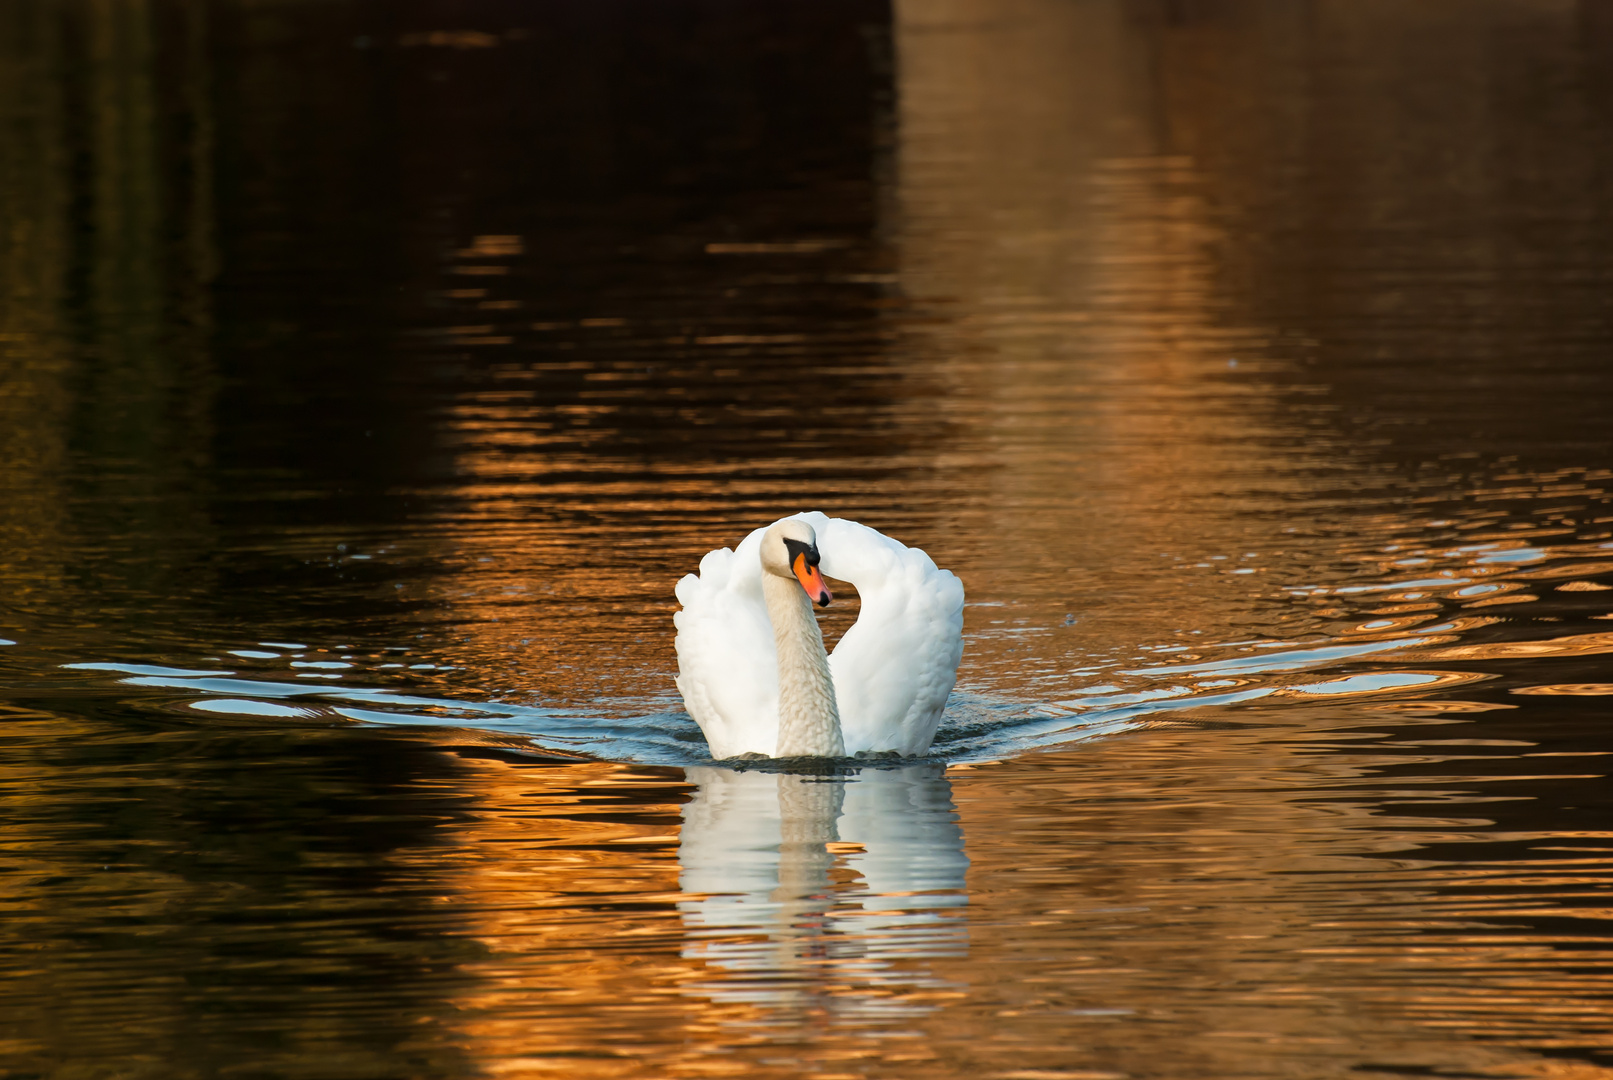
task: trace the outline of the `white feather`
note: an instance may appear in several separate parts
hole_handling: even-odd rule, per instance
[[[862,601],[859,617],[834,650],[830,665],[847,754],[888,751],[910,756],[927,752],[955,678],[962,649],[963,586],[951,572],[937,568],[928,555],[858,523],[813,512],[796,515],[815,530],[823,574],[855,584]],[[764,527],[751,532],[735,550],[719,549],[703,557],[699,574],[684,576],[675,591],[682,608],[675,616],[679,670],[677,684],[690,713],[704,731],[715,759],[751,753],[773,755],[778,737],[778,657],[763,595],[759,550]]]

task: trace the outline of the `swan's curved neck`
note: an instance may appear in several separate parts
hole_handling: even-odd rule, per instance
[[[844,745],[827,654],[809,598],[795,581],[763,572],[763,590],[777,648],[779,671],[779,728],[775,757],[844,757]]]

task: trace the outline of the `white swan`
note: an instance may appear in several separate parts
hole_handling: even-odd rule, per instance
[[[858,523],[810,511],[752,531],[734,550],[720,548],[703,557],[698,575],[688,574],[677,583],[677,684],[687,708],[705,734],[714,759],[753,754],[778,757],[836,757],[864,752],[924,753],[930,746],[961,657],[963,586],[951,572],[937,568],[928,555]],[[860,616],[828,657],[810,603],[831,600],[821,574],[852,582],[861,596]]]

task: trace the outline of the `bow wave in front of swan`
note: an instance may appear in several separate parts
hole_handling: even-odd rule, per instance
[[[962,651],[963,584],[949,571],[938,568],[928,555],[858,523],[808,511],[752,531],[736,548],[711,551],[702,559],[699,573],[685,576],[677,585],[677,684],[689,712],[704,733],[713,757],[837,757],[867,753],[923,754],[928,751],[955,679]],[[811,608],[832,598],[821,575],[852,582],[862,599],[859,617],[829,656]]]

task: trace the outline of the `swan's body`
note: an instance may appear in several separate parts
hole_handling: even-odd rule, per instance
[[[712,551],[702,559],[699,575],[686,575],[675,588],[682,608],[675,616],[680,693],[718,760],[742,755],[835,757],[866,752],[894,752],[908,757],[927,752],[955,678],[962,649],[963,586],[951,572],[937,568],[928,555],[858,523],[811,512],[751,532],[736,548]],[[791,577],[792,563],[809,541],[815,571],[854,583],[861,597],[861,613],[830,656],[826,654],[807,592],[809,579]]]

